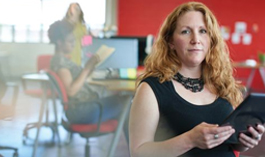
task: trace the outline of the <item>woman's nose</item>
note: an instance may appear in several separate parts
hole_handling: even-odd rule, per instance
[[[193,33],[191,38],[191,42],[192,44],[196,44],[200,43],[200,38],[199,34],[195,33]]]

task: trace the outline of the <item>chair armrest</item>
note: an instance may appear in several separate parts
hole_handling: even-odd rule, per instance
[[[95,101],[95,103],[97,103],[99,107],[100,111],[100,112],[97,125],[97,132],[101,131],[100,130],[100,129],[102,118],[103,107],[101,103],[99,101]]]

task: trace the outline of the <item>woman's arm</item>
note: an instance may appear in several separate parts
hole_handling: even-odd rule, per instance
[[[195,147],[203,149],[209,149],[219,145],[224,141],[229,138],[234,131],[230,126],[220,127],[216,125],[204,123],[204,122],[196,126],[191,130],[178,136],[172,138],[164,141],[157,142],[156,143],[154,139],[159,119],[159,113],[158,104],[155,96],[151,88],[147,83],[143,82],[138,88],[135,95],[132,105],[130,116],[129,130],[130,134],[130,151],[132,156],[178,156],[186,152]],[[219,139],[214,139],[215,134],[219,135]]]
[[[193,147],[191,143],[187,137],[183,135],[172,139],[160,142],[154,142],[154,138],[159,119],[159,113],[157,101],[153,92],[149,85],[146,83],[142,83],[137,90],[135,96],[133,100],[130,116],[129,130],[130,134],[130,151],[132,156],[176,156],[184,153],[189,150]]]
[[[68,96],[73,96],[81,89],[86,81],[87,77],[91,74],[95,67],[95,66],[98,62],[98,57],[96,56],[92,56],[86,64],[85,67],[80,74],[74,81],[72,76],[69,70],[70,69],[62,68],[58,70],[58,74],[63,83],[66,88]]]

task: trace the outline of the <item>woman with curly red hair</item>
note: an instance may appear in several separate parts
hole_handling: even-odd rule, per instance
[[[265,130],[263,125],[257,125],[256,129],[249,127],[248,130],[252,136],[248,136],[243,133],[239,135],[240,144],[236,145],[229,144],[224,142],[236,131],[230,126],[218,126],[233,110],[242,100],[241,86],[235,80],[233,76],[233,70],[228,49],[221,35],[217,21],[214,15],[204,4],[196,2],[188,2],[177,7],[173,12],[168,15],[161,28],[157,39],[150,54],[145,61],[145,71],[138,79],[138,87],[132,105],[130,116],[130,150],[132,156],[225,156],[235,156],[233,150],[244,151],[257,145],[260,139],[254,137],[261,137]]]

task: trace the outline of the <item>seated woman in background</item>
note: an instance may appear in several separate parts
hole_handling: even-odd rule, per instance
[[[123,95],[114,95],[107,97],[103,98],[99,98],[98,94],[90,88],[89,84],[86,81],[87,78],[92,72],[99,60],[98,56],[92,56],[86,63],[84,68],[82,68],[73,62],[69,58],[69,53],[71,53],[74,47],[75,42],[73,32],[73,27],[68,21],[63,20],[57,21],[50,25],[48,32],[49,41],[55,45],[55,53],[50,63],[50,69],[57,73],[65,87],[69,98],[69,108],[66,112],[66,116],[70,122],[74,123],[83,124],[95,123],[98,121],[99,113],[99,109],[98,104],[93,101],[96,100],[100,102],[103,106],[102,122],[106,121],[110,119],[117,118],[120,114],[126,100],[128,96]]]
[[[228,49],[221,35],[217,21],[214,15],[204,4],[195,2],[190,2],[178,6],[173,12],[169,14],[161,28],[159,34],[152,51],[148,56],[145,63],[145,71],[142,76],[138,79],[138,87],[133,102],[130,115],[130,150],[132,156],[209,156],[213,157],[220,156],[235,156],[233,150],[242,151],[247,150],[256,146],[261,139],[264,132],[264,125],[250,126],[248,130],[251,136],[242,133],[238,135],[240,144],[236,145],[224,143],[235,131],[231,126],[218,126],[233,110],[243,99],[240,90],[240,85],[235,81]],[[158,137],[160,130],[168,128],[163,137]]]

